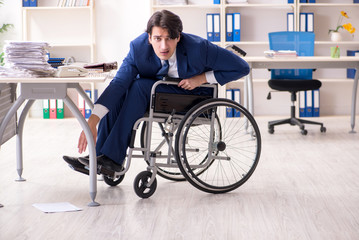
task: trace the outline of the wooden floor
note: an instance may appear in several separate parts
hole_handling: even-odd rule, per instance
[[[208,194],[198,190],[187,182],[175,183],[158,177],[158,189],[151,198],[144,200],[137,197],[132,186],[134,177],[146,168],[145,162],[136,158],[123,182],[118,187],[110,187],[102,181],[98,182],[97,200],[102,206],[91,208],[86,205],[90,202],[88,176],[75,172],[68,167],[62,159],[63,154],[76,155],[76,142],[81,126],[73,119],[55,120],[28,119],[25,125],[24,154],[24,176],[27,182],[14,182],[17,176],[15,161],[15,142],[14,138],[2,146],[0,152],[1,169],[0,180],[0,203],[4,205],[0,210],[0,240],[33,239],[82,239],[129,239],[134,240],[141,239],[204,239],[251,239],[321,239],[330,240],[359,239],[359,134],[348,134],[350,117],[325,117],[318,119],[325,123],[327,130],[326,134],[320,133],[318,126],[308,126],[308,136],[302,136],[297,127],[287,126],[277,127],[274,135],[269,135],[266,128],[268,120],[277,118],[256,117],[262,133],[262,152],[259,164],[252,177],[241,187],[230,193],[219,195]],[[54,202],[69,202],[84,209],[76,212],[46,214],[33,207],[33,203],[51,203]]]

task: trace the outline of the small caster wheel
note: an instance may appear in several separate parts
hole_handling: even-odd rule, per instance
[[[151,196],[152,196],[156,189],[157,185],[157,181],[156,178],[149,188],[147,185],[149,182],[151,178],[152,174],[152,172],[148,171],[142,171],[144,172],[140,172],[136,177],[134,181],[134,189],[136,194],[141,198],[148,198]]]
[[[302,131],[301,129],[301,134],[303,135],[307,135],[308,131],[307,133],[307,130],[303,129]]]
[[[106,184],[110,186],[116,186],[121,183],[124,178],[125,175],[121,175],[117,178],[114,179],[107,176],[103,175],[103,179]]]
[[[326,132],[326,128],[322,126],[320,129],[320,132],[323,132],[321,133]]]
[[[269,133],[272,134],[274,133],[274,127],[269,127],[268,130]]]

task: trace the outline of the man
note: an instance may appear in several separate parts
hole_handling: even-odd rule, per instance
[[[166,75],[182,79],[177,86],[159,85],[157,89],[161,92],[168,92],[184,94],[208,95],[209,88],[200,88],[203,83],[216,83],[223,85],[231,81],[239,79],[249,73],[249,65],[238,56],[199,37],[189,34],[182,33],[182,22],[178,16],[167,10],[163,10],[154,13],[148,21],[146,33],[142,34],[131,42],[128,54],[114,78],[95,104],[92,114],[88,120],[88,124],[91,130],[96,143],[97,164],[109,170],[117,172],[121,171],[123,163],[130,140],[133,125],[137,119],[142,118],[149,106],[152,85],[159,79]],[[86,151],[87,143],[84,132],[82,132],[78,142],[79,153]],[[64,156],[65,161],[76,167],[83,167],[77,158]],[[88,165],[89,158],[79,158],[82,163]],[[98,132],[97,126],[99,122]]]

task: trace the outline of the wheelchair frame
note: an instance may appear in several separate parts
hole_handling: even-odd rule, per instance
[[[212,98],[201,102],[192,107],[185,115],[177,114],[173,111],[171,114],[154,112],[156,88],[159,84],[173,85],[177,85],[179,82],[168,80],[160,80],[155,83],[151,90],[150,108],[147,116],[138,119],[133,126],[131,140],[129,146],[125,167],[123,171],[115,173],[114,177],[104,176],[105,182],[112,186],[119,184],[130,167],[132,158],[144,158],[148,165],[147,170],[139,173],[134,181],[134,189],[137,195],[142,198],[148,198],[155,192],[157,185],[156,177],[158,173],[163,177],[174,181],[187,180],[197,188],[206,192],[215,193],[222,193],[230,191],[238,187],[248,180],[256,168],[260,156],[261,146],[261,139],[259,129],[252,115],[244,108],[237,103],[230,100],[217,98],[218,91],[216,85],[203,85],[200,87],[206,87],[213,88],[213,93]],[[246,135],[246,141],[255,142],[254,146],[249,146],[252,152],[250,156],[244,156],[250,160],[245,168],[246,168],[242,174],[242,166],[236,167],[234,175],[234,182],[223,186],[216,186],[206,180],[200,178],[209,170],[216,160],[222,161],[227,163],[232,161],[232,157],[225,154],[221,157],[219,152],[224,150],[227,146],[222,139],[221,115],[226,114],[225,110],[232,107],[241,112],[246,119],[242,125]],[[187,138],[191,133],[191,126],[196,127],[200,127],[208,124],[209,140],[203,145],[208,148],[204,152],[204,159],[199,162],[192,163],[190,158],[200,150],[196,148],[190,149],[186,147]],[[159,123],[164,139],[154,151],[151,151],[152,135],[153,122]],[[136,133],[141,123],[146,124],[142,129],[141,134],[141,147],[134,147],[135,143]],[[162,168],[174,169],[179,168],[181,174],[169,172],[168,175],[164,174]],[[162,156],[162,152],[158,152],[165,143],[168,146],[167,153]],[[156,162],[157,159],[166,159],[165,163]],[[252,127],[251,132],[247,131],[249,121]],[[133,154],[134,151],[139,151],[143,154]],[[223,107],[222,113],[218,113],[218,109]],[[216,137],[220,140],[215,142]],[[236,174],[240,175],[237,180]],[[213,128],[217,125],[217,129]],[[171,174],[175,174],[173,178]],[[230,182],[227,178],[226,181]]]

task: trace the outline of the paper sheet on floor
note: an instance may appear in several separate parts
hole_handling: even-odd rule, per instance
[[[37,203],[33,204],[34,207],[46,213],[64,212],[73,211],[81,211],[82,209],[75,206],[67,202],[59,202],[57,203]]]

